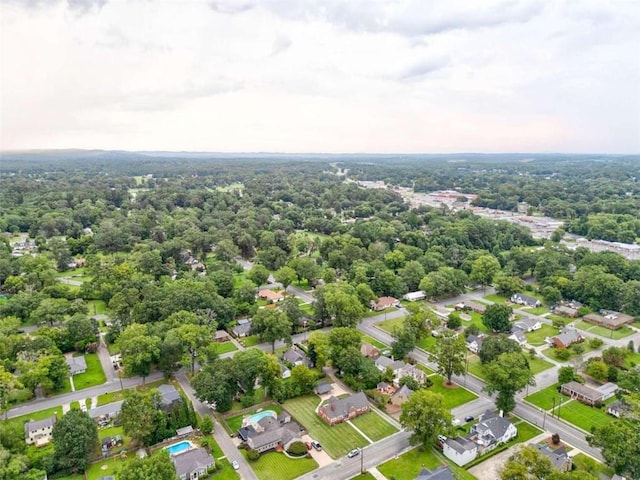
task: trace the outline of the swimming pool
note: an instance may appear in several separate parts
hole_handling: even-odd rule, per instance
[[[169,453],[171,455],[175,455],[181,453],[190,449],[193,448],[193,444],[191,442],[187,441],[183,441],[166,447],[165,448]]]
[[[270,416],[277,419],[277,415],[275,411],[271,410],[265,410],[263,411],[250,416],[249,418],[249,422],[253,424],[257,423],[262,419],[266,417]]]

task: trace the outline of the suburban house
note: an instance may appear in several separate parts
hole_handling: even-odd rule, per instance
[[[69,367],[69,372],[71,376],[79,374],[85,373],[87,369],[86,361],[84,355],[73,357],[66,357],[66,362]]]
[[[286,449],[295,441],[300,441],[303,434],[303,429],[297,422],[291,422],[291,416],[285,413],[276,418],[272,416],[267,416],[254,423],[244,426],[238,430],[238,436],[246,443],[248,447],[256,450],[260,453],[279,447]]]
[[[281,377],[282,379],[286,379],[291,377],[291,371],[286,365],[280,364],[281,373]]]
[[[417,301],[424,300],[426,299],[426,295],[424,291],[416,291],[414,292],[410,292],[404,295],[403,298],[404,299],[411,302]]]
[[[327,404],[320,407],[317,412],[322,419],[330,425],[332,425],[346,421],[368,412],[371,409],[364,392],[359,392],[343,398],[330,397]]]
[[[486,311],[486,305],[481,303],[470,300],[466,300],[456,305],[456,309],[461,310],[470,310],[482,314]]]
[[[560,392],[572,398],[588,405],[592,406],[597,402],[602,402],[615,395],[615,394],[618,389],[617,385],[611,383],[607,383],[597,388],[593,388],[574,381],[562,384]]]
[[[219,343],[225,342],[230,340],[229,334],[226,331],[222,330],[217,330],[215,333],[215,341]]]
[[[215,466],[215,459],[203,448],[193,448],[171,456],[171,459],[175,467],[177,477],[183,480],[196,480],[207,474],[209,469]]]
[[[601,310],[601,314],[591,313],[584,316],[583,320],[587,322],[607,328],[611,330],[616,330],[623,326],[634,322],[635,318],[632,316],[613,311]]]
[[[478,454],[478,445],[472,441],[464,437],[459,436],[454,438],[448,438],[443,444],[443,454],[459,466],[463,466],[476,458]]]
[[[507,442],[516,437],[517,433],[517,428],[509,420],[494,412],[487,410],[481,416],[479,422],[471,427],[471,439],[481,447],[483,451],[496,446]]]
[[[251,325],[251,319],[240,319],[236,321],[236,326],[232,327],[232,333],[237,337],[244,337],[250,335]]]
[[[518,327],[514,326],[511,330],[511,333],[508,338],[513,340],[515,341],[521,346],[525,345],[527,342],[526,336],[525,335],[525,331]]]
[[[568,302],[563,302],[553,308],[554,313],[572,318],[576,318],[578,316],[579,310],[584,305],[581,303],[573,300]]]
[[[302,351],[295,346],[293,346],[283,354],[282,360],[295,366],[298,365],[304,365],[309,366],[310,362],[303,351]]]
[[[379,382],[376,387],[376,390],[381,393],[389,395],[393,394],[396,390],[395,386],[386,382]]]
[[[519,328],[525,332],[531,332],[542,328],[542,322],[534,318],[524,317],[514,323],[514,327]]]
[[[467,348],[472,352],[477,354],[480,350],[482,346],[483,338],[484,338],[482,334],[478,335],[471,335],[467,336],[466,340]]]
[[[568,327],[564,327],[560,334],[550,340],[556,347],[561,348],[567,348],[572,344],[581,342],[584,340],[580,333],[579,333],[577,329]]]
[[[409,388],[405,384],[392,395],[390,399],[390,403],[397,406],[400,406],[405,403],[414,392]]]
[[[430,470],[426,468],[422,468],[418,476],[415,480],[455,480],[453,473],[449,467],[445,465],[441,465],[441,466],[434,470]]]
[[[389,368],[393,372],[394,378],[397,373],[405,364],[405,362],[401,360],[394,361],[394,360],[386,356],[379,356],[374,362],[376,366],[380,372],[385,372]]]
[[[566,472],[571,471],[573,464],[571,457],[567,453],[565,447],[561,447],[554,450],[549,445],[545,444],[541,444],[539,445],[535,445],[535,448],[543,455],[550,459],[552,464],[555,469],[561,472]]]
[[[321,382],[316,385],[315,389],[314,389],[316,394],[321,395],[329,393],[333,390],[333,388],[331,384],[327,382]]]
[[[88,411],[89,417],[96,421],[103,420],[110,420],[116,417],[120,413],[122,404],[125,401],[121,400],[119,401],[113,402],[103,405],[92,408]]]
[[[57,422],[57,418],[55,415],[45,419],[37,421],[30,420],[24,424],[25,442],[29,445],[42,446],[47,444],[51,441],[52,437],[53,426]]]
[[[163,384],[157,387],[158,390],[161,396],[161,408],[166,411],[171,411],[175,405],[182,402],[182,398],[178,392],[173,385]]]
[[[408,364],[404,364],[404,366],[397,370],[397,375],[394,371],[394,384],[398,385],[400,379],[406,376],[412,377],[415,380],[420,384],[426,383],[427,378],[427,374],[422,370],[418,368],[414,365]]]
[[[378,357],[380,353],[378,348],[371,344],[364,341],[361,345],[361,350],[360,348],[361,354],[365,357],[370,358],[374,358]]]
[[[269,289],[263,289],[258,292],[258,298],[262,300],[266,300],[271,303],[276,303],[282,301],[284,298],[283,294]]]
[[[537,298],[533,297],[520,293],[515,293],[511,296],[510,301],[517,304],[530,307],[537,307],[541,306],[541,302]]]
[[[627,414],[631,409],[630,405],[622,400],[617,400],[607,406],[607,413],[618,418],[619,418]]]
[[[379,297],[377,301],[370,301],[370,308],[375,311],[380,311],[390,307],[396,307],[400,305],[399,300],[393,297],[383,296],[384,297]]]

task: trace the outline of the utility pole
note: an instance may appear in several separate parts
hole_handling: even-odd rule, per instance
[[[364,472],[363,464],[364,460],[364,448],[362,448],[361,451],[361,476]]]
[[[552,412],[552,417],[554,416],[555,410],[555,400],[556,402],[555,396],[552,398],[553,402]]]
[[[547,414],[546,410],[543,410],[543,418],[542,427],[543,431],[545,427],[546,416],[546,412]]]

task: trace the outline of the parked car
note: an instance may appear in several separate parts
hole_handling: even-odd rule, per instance
[[[312,443],[311,444],[315,449],[319,451],[322,450],[322,447],[320,443],[314,440],[310,442]]]
[[[438,435],[438,440],[443,443],[446,442],[447,438],[446,436],[442,435]]]
[[[312,446],[310,442],[305,442],[305,443],[307,450],[311,450],[312,448]]]
[[[360,454],[360,449],[358,448],[354,448],[356,449],[351,450],[347,455],[348,458],[352,458]]]
[[[240,467],[238,462],[236,461],[238,460],[233,460],[232,462],[232,466],[234,470],[238,470],[239,468]]]
[[[465,422],[470,422],[474,420],[474,416],[469,415],[464,418]]]

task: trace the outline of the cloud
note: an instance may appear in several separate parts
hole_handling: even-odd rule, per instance
[[[244,12],[250,10],[255,6],[252,2],[248,1],[238,0],[213,0],[209,2],[209,6],[215,11],[219,13],[226,14],[236,14]]]
[[[282,35],[278,35],[275,39],[273,43],[271,55],[275,56],[283,52],[288,49],[292,45],[292,41],[289,37]]]
[[[106,4],[108,0],[67,0],[64,2],[61,0],[8,0],[8,3],[10,3],[28,8],[40,8],[54,6],[61,3],[66,3],[72,11],[82,13],[87,13],[95,8],[99,10]]]
[[[402,71],[397,78],[400,80],[412,80],[425,77],[446,67],[449,62],[446,58],[426,58],[414,63]]]

